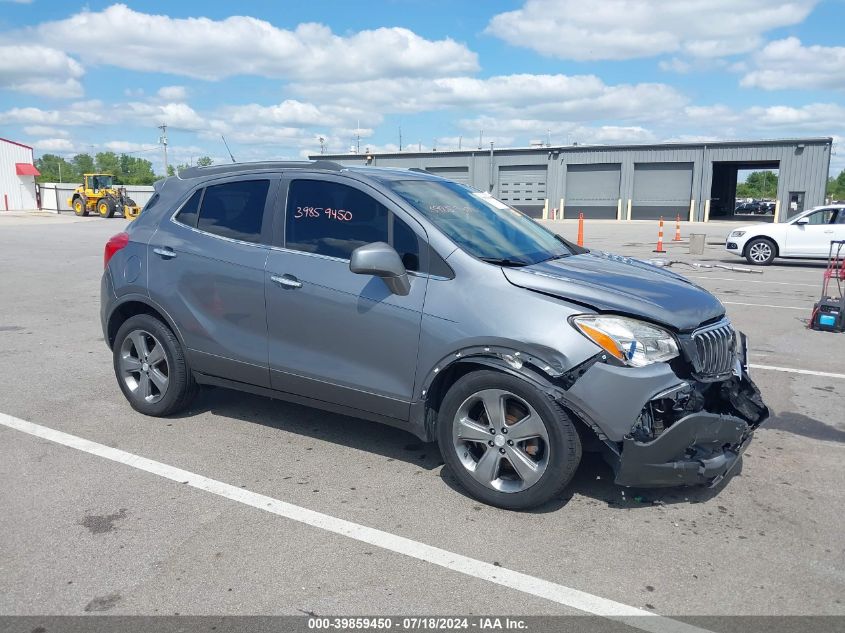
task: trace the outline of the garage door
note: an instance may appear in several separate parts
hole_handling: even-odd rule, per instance
[[[566,217],[577,217],[578,212],[583,212],[585,218],[609,219],[616,219],[620,192],[621,164],[571,164],[567,166],[566,179]]]
[[[498,198],[532,217],[541,217],[546,198],[547,168],[534,165],[516,165],[499,167],[498,192]]]
[[[430,173],[464,184],[470,184],[468,167],[427,167],[426,170]]]
[[[634,165],[634,186],[632,208],[632,219],[641,219],[674,218],[678,213],[685,219],[689,214],[692,185],[693,163],[642,163]]]

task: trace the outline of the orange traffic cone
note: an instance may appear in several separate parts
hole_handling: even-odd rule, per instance
[[[659,220],[659,226],[657,246],[653,252],[658,253],[663,253],[668,252],[663,249],[663,227],[664,221],[662,215]]]
[[[681,241],[680,217],[680,213],[676,217],[676,229],[674,239],[672,240],[676,242]]]
[[[577,245],[583,247],[584,243],[584,217],[583,212],[579,212],[578,230],[577,239]]]

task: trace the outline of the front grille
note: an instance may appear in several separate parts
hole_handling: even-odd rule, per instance
[[[729,321],[726,319],[713,325],[694,331],[692,337],[695,346],[696,356],[693,360],[693,364],[697,378],[710,381],[722,379],[730,375],[735,365],[736,351],[736,339],[735,332]]]

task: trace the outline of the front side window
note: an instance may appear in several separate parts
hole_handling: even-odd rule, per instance
[[[416,179],[388,182],[384,183],[425,216],[463,250],[480,259],[501,265],[514,266],[527,265],[572,254],[571,250],[553,234],[520,212],[506,205],[488,194],[458,183]]]
[[[836,224],[845,225],[845,209],[841,208],[837,210]]]
[[[196,227],[201,230],[228,238],[257,243],[260,239],[265,205],[270,183],[270,180],[253,180],[249,181],[238,181],[205,187]]]
[[[286,248],[344,259],[349,259],[356,248],[374,242],[389,242],[388,229],[389,210],[373,198],[354,188],[337,183],[315,180],[295,180],[289,186],[286,220]]]
[[[835,211],[834,209],[824,209],[811,213],[807,217],[809,225],[823,225],[832,223],[832,221]]]

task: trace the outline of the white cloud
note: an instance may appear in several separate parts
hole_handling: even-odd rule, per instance
[[[267,106],[251,104],[236,106],[227,106],[221,109],[221,113],[231,124],[241,124],[254,125],[258,122],[282,125],[323,125],[328,126],[337,125],[337,118],[323,111],[312,103],[307,103],[295,100],[286,100],[277,105]]]
[[[172,129],[196,131],[204,129],[207,125],[206,120],[195,111],[192,107],[185,103],[168,103],[162,104],[142,102],[130,102],[119,106],[123,112],[116,115],[121,119],[130,121],[153,128],[165,123]]]
[[[785,2],[773,2],[769,0],[604,0],[599,3],[580,0],[527,0],[522,8],[496,15],[491,20],[486,31],[516,46],[526,47],[552,57],[577,60],[616,60],[649,57],[664,54],[684,53],[694,57],[718,57],[751,51],[760,46],[763,34],[775,28],[801,23],[819,0],[792,0]]]
[[[176,85],[171,86],[162,86],[157,92],[157,97],[162,100],[170,102],[177,101],[186,101],[188,97],[188,91],[184,86]]]
[[[0,45],[0,89],[6,89],[38,96],[59,99],[80,98],[84,91],[79,79],[84,75],[84,69],[81,64],[60,50],[40,45]]]
[[[102,112],[92,109],[75,109],[72,105],[69,109],[61,110],[46,110],[34,107],[17,107],[4,111],[0,111],[0,123],[7,124],[61,125],[66,126],[89,125],[106,122]]]
[[[435,41],[424,39],[408,29],[396,27],[361,31],[344,36],[337,35],[324,25],[313,23],[300,24],[293,30],[279,28],[266,21],[246,16],[232,16],[220,21],[207,18],[174,18],[135,11],[123,4],[115,4],[101,11],[83,11],[63,20],[42,23],[35,30],[35,36],[45,42],[51,42],[77,54],[86,62],[112,65],[137,71],[170,73],[211,80],[238,75],[256,75],[274,78],[355,79],[403,75],[425,76],[446,75],[477,70],[477,55],[450,38]],[[79,33],[96,33],[96,46],[87,38],[80,38]]]
[[[845,47],[837,46],[828,47],[816,45],[806,46],[795,36],[771,42],[752,56],[755,67],[742,78],[740,85],[768,90],[787,89],[824,89],[845,90]]]
[[[33,142],[33,147],[36,152],[68,152],[74,150],[74,144],[66,138],[45,138]]]
[[[414,79],[386,79],[329,85],[312,83],[292,85],[293,90],[312,99],[333,99],[340,105],[351,107],[365,107],[384,113],[413,113],[449,108],[477,109],[520,117],[529,116],[548,119],[592,120],[606,118],[614,118],[635,120],[660,117],[685,105],[687,99],[674,89],[664,84],[630,84],[608,85],[595,76],[540,75],[518,74],[479,79],[468,77],[443,78],[426,80]]]
[[[113,141],[108,141],[101,145],[101,148],[110,151],[118,153],[143,153],[155,151],[162,151],[160,145],[151,143],[141,143],[115,140]]]
[[[25,126],[23,129],[26,134],[31,136],[52,137],[61,137],[65,138],[69,136],[69,133],[65,130],[54,127],[39,125],[32,125],[30,126]]]

